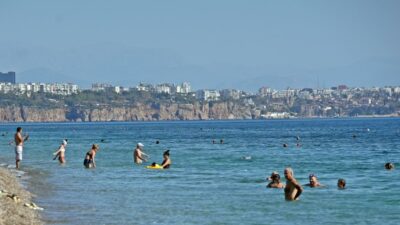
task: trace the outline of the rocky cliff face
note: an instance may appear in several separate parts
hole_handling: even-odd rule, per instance
[[[192,104],[144,104],[138,103],[133,106],[127,107],[103,107],[89,108],[71,107],[47,109],[33,107],[15,106],[0,107],[0,122],[48,122],[83,121],[87,122],[104,121],[145,121],[168,120],[198,120],[221,119],[252,119],[259,118],[260,112],[249,107],[230,102],[219,102],[215,103],[208,103],[202,104],[198,103]]]

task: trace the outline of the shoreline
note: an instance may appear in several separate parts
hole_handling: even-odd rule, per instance
[[[41,217],[40,213],[42,209],[31,201],[35,196],[24,188],[19,179],[18,176],[22,176],[23,172],[2,167],[0,167],[0,224],[9,225],[19,224],[20,225],[30,225],[34,224],[41,225],[45,224]]]

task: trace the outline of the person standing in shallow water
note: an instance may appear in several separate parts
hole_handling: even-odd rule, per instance
[[[66,139],[65,138],[62,142],[62,143],[58,150],[54,153],[52,154],[56,156],[52,159],[54,160],[58,158],[59,162],[62,164],[66,162],[65,158],[65,154],[67,143],[68,140]]]
[[[169,151],[170,150],[166,150],[163,154],[163,157],[164,159],[161,165],[164,169],[166,169],[170,168],[171,162]]]
[[[284,189],[285,197],[286,200],[289,201],[298,200],[299,196],[302,194],[303,190],[302,186],[300,185],[294,177],[294,174],[292,168],[288,167],[286,169],[285,167],[284,173],[286,180],[286,185]]]
[[[143,152],[142,150],[144,146],[142,143],[138,143],[133,153],[134,162],[137,164],[142,164],[142,163],[147,161],[148,155]]]
[[[91,149],[87,152],[85,156],[84,163],[83,163],[86,168],[95,168],[96,166],[95,160],[95,156],[99,149],[99,146],[97,144],[93,144]]]
[[[18,127],[14,136],[14,141],[16,145],[15,147],[16,163],[16,169],[19,169],[20,165],[20,161],[22,161],[22,159],[23,151],[24,141],[28,140],[29,136],[30,135],[23,137],[22,132],[22,128],[20,127]],[[10,145],[12,143],[11,141]]]

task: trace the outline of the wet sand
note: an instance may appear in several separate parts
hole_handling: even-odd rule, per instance
[[[32,203],[32,194],[27,191],[23,189],[15,175],[9,170],[4,168],[0,168],[0,224],[9,225],[21,224],[22,225],[28,225],[44,224],[40,218],[40,214],[41,209],[35,207]],[[26,206],[25,204],[30,204]]]

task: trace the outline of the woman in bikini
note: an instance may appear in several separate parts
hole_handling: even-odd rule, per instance
[[[85,158],[83,163],[86,168],[94,168],[96,167],[95,160],[95,156],[98,150],[99,150],[99,146],[97,144],[93,144],[91,150],[90,150],[86,153]]]
[[[52,159],[54,160],[58,158],[59,162],[62,164],[66,162],[65,157],[65,152],[67,144],[68,139],[64,139],[62,142],[62,143],[57,151],[52,154],[56,156]]]

